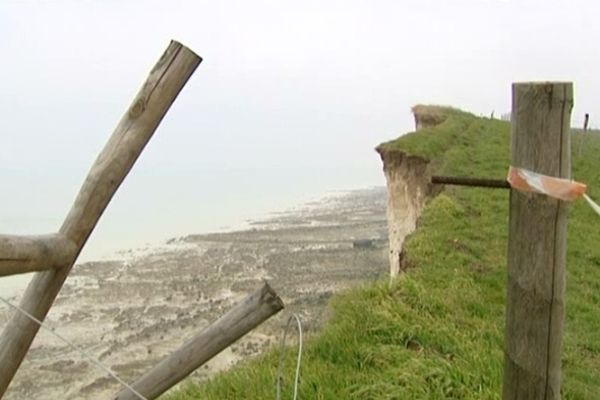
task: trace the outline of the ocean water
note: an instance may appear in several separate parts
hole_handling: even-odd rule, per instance
[[[169,239],[190,234],[229,230],[243,228],[249,221],[268,217],[269,213],[286,211],[337,192],[384,185],[385,179],[377,162],[370,168],[358,167],[309,169],[305,168],[235,169],[184,171],[166,171],[133,170],[119,189],[101,218],[80,256],[78,262],[112,258],[120,251],[162,244]],[[43,172],[39,173],[1,171],[0,177],[8,195],[3,196],[0,211],[0,234],[37,234],[57,232],[73,201],[83,180],[76,174]],[[20,296],[32,274],[0,278],[0,295],[4,297]]]

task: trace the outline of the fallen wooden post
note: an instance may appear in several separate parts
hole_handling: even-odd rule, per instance
[[[564,303],[567,219],[567,203],[543,195],[519,192],[511,189],[510,198],[508,253],[508,287],[506,317],[505,356],[503,399],[551,400],[560,398],[561,360],[561,344],[563,331],[565,307]],[[570,119],[573,102],[572,83],[549,83],[514,83],[512,90],[512,166],[523,168],[546,175],[563,178],[570,178]]]
[[[223,316],[205,329],[170,355],[165,358],[133,384],[131,386],[142,395],[149,400],[156,398],[183,379],[195,370],[257,326],[281,310],[284,306],[281,300],[269,285],[265,282],[261,288],[249,296]],[[136,400],[140,398],[126,388],[116,395],[115,400]]]
[[[39,320],[44,320],[85,243],[109,202],[124,179],[181,90],[202,59],[180,43],[172,41],[153,69],[130,107],[120,121],[113,134],[93,165],[71,209],[59,231],[59,235],[66,238],[75,247],[69,258],[61,267],[37,273],[29,284],[19,306]],[[6,326],[0,337],[0,398],[2,397],[20,365],[39,329],[38,325],[20,313],[16,313]]]

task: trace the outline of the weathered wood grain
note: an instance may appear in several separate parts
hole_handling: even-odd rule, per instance
[[[5,276],[24,273],[40,271],[57,268],[66,265],[73,257],[76,251],[76,245],[63,235],[57,234],[51,234],[49,235],[15,236],[11,235],[0,235],[0,277]]]
[[[284,306],[282,301],[266,282],[261,288],[249,296],[220,318],[174,352],[165,358],[131,386],[149,400],[156,398],[183,379],[192,372],[257,326],[273,315],[280,311]],[[116,395],[115,400],[137,400],[137,396],[127,389],[123,389]]]
[[[505,361],[503,393],[503,399],[560,399],[561,347],[565,307],[564,303],[567,223],[567,204],[544,195],[525,193],[512,190],[510,196],[508,259],[508,291],[506,316]],[[547,175],[570,179],[570,119],[573,102],[572,83],[549,83],[521,83],[513,85],[512,100],[512,165]]]
[[[94,163],[78,195],[59,232],[75,244],[76,250],[62,268],[39,272],[34,276],[23,297],[20,306],[38,319],[43,320],[55,299],[86,241],[110,200],[130,170],[180,91],[201,61],[201,58],[179,43],[172,41],[152,71],[130,107],[122,118],[108,142]],[[20,314],[15,314],[5,328],[0,337],[0,397],[2,397],[28,350],[39,328],[37,324]]]

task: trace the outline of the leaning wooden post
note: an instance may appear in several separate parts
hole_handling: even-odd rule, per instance
[[[266,282],[261,288],[249,296],[223,316],[205,329],[170,355],[165,358],[133,384],[133,388],[149,400],[155,399],[244,335],[267,319],[281,310],[284,306],[282,301]],[[123,389],[116,395],[115,400],[136,400],[140,398],[127,389]]]
[[[34,277],[27,289],[19,306],[37,318],[43,320],[55,299],[86,241],[115,192],[123,181],[180,91],[201,61],[201,58],[179,43],[172,41],[152,71],[130,107],[120,121],[113,134],[93,165],[76,199],[59,232],[60,237],[70,241],[75,250],[61,268],[39,272]],[[39,328],[37,324],[21,314],[15,314],[5,328],[0,337],[0,399],[4,393],[26,354]]]
[[[560,399],[561,362],[561,347],[564,319],[564,302],[567,222],[567,203],[543,195],[523,193],[512,190],[510,196],[510,205],[508,251],[508,291],[506,317],[505,360],[503,399]],[[526,83],[512,84],[512,165],[550,176],[570,178],[570,119],[573,102],[572,83]]]

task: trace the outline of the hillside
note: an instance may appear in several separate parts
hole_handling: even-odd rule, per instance
[[[391,284],[385,281],[368,284],[333,297],[330,304],[332,316],[321,332],[305,341],[299,399],[500,399],[502,381],[508,203],[508,191],[448,187],[426,204],[416,230],[405,243],[407,273]],[[580,200],[572,205],[569,220],[567,295],[567,315],[563,357],[563,399],[590,399],[600,395],[600,275],[599,218]],[[441,108],[443,122],[381,145],[387,151],[401,151],[430,160],[433,170],[440,174],[501,178],[506,175],[510,152],[510,127],[507,122],[479,118],[459,110]],[[249,361],[199,386],[189,386],[167,397],[172,400],[195,399],[274,399],[275,381],[279,353],[274,349],[265,355]],[[573,156],[573,177],[588,184],[591,197],[600,199],[600,137],[588,134],[580,156]],[[286,365],[284,399],[290,399],[294,362],[291,350]],[[580,136],[574,136],[573,148],[578,149]]]

